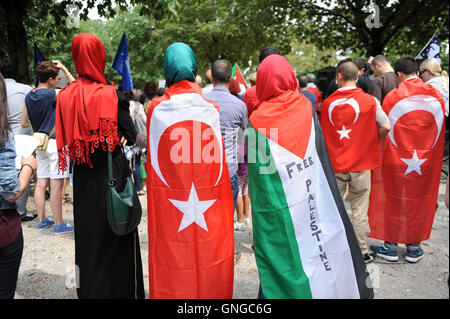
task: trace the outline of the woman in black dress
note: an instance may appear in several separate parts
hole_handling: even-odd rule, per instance
[[[75,240],[75,255],[77,287],[78,298],[107,298],[136,299],[145,297],[138,230],[124,236],[116,236],[112,231],[108,221],[106,207],[107,172],[107,149],[112,150],[113,166],[113,175],[117,180],[117,190],[121,190],[131,172],[126,159],[121,149],[121,143],[131,145],[135,143],[136,133],[129,111],[129,101],[112,86],[107,85],[104,77],[105,59],[105,52],[102,44],[94,35],[84,33],[76,36],[72,43],[72,53],[78,77],[74,82],[61,91],[58,98],[56,116],[56,130],[61,169],[67,169],[66,157],[75,162],[73,176]]]

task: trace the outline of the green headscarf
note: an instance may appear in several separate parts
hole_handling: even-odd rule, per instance
[[[164,73],[166,81],[166,86],[168,87],[175,83],[186,79],[194,83],[197,73],[197,64],[194,52],[189,46],[183,43],[179,42],[173,44],[168,47],[165,53],[164,62]]]

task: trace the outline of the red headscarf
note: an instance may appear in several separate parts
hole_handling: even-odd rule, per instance
[[[257,84],[256,86],[257,96],[260,102],[262,102],[279,95],[287,91],[293,91],[297,90],[298,84],[295,74],[290,64],[283,56],[274,54],[264,59],[260,65],[257,72]]]
[[[72,162],[76,157],[77,163],[87,163],[92,167],[90,156],[101,142],[104,150],[107,151],[106,137],[108,140],[109,148],[111,152],[119,141],[117,130],[118,108],[118,100],[115,87],[107,84],[104,76],[104,72],[106,59],[104,47],[98,38],[91,34],[83,33],[74,37],[72,44],[72,54],[78,78],[58,93],[55,123],[56,129],[56,138],[59,157],[59,167],[62,171],[67,169],[66,156],[67,154]]]

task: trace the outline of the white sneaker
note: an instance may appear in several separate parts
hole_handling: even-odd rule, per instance
[[[248,218],[244,218],[244,222],[246,226],[247,225],[250,223],[250,219]]]
[[[246,227],[245,223],[241,223],[237,221],[234,224],[234,230],[241,231],[245,230],[246,228]]]

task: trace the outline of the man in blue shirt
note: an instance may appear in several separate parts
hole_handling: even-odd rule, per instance
[[[40,82],[38,87],[29,92],[25,99],[25,105],[22,115],[21,121],[22,127],[27,127],[31,125],[30,130],[34,133],[38,132],[48,134],[49,139],[47,148],[41,150],[37,149],[36,154],[38,164],[36,173],[37,179],[34,195],[36,209],[40,221],[38,228],[42,231],[53,226],[55,235],[60,235],[74,231],[74,227],[67,223],[63,223],[62,212],[62,190],[64,179],[68,177],[68,173],[60,171],[58,165],[58,154],[54,131],[55,131],[55,122],[56,100],[59,90],[54,90],[60,79],[59,70],[62,69],[71,83],[75,80],[67,69],[58,61],[43,61],[36,68],[36,73]],[[54,220],[45,217],[45,190],[49,185],[51,190],[50,197],[50,204]]]
[[[230,79],[232,75],[232,66],[230,62],[226,60],[217,60],[212,65],[211,71],[212,75],[212,83],[214,87],[212,91],[204,95],[204,98],[215,102],[219,107],[221,128],[224,144],[229,173],[231,180],[231,184],[235,208],[239,187],[237,173],[238,166],[237,153],[238,135],[243,133],[248,125],[248,118],[246,106],[244,102],[229,92],[228,87]]]

